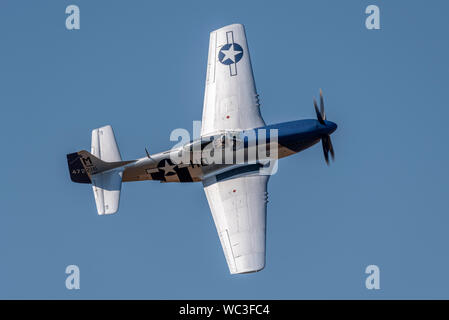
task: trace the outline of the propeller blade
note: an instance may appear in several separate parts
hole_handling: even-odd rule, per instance
[[[323,151],[326,163],[329,165],[329,151],[333,160],[335,160],[335,154],[334,149],[332,144],[331,139],[329,135],[322,137],[322,143]]]
[[[331,154],[332,160],[335,160],[335,154],[333,146],[331,140],[331,139],[328,135],[329,149]]]
[[[321,141],[322,143],[323,152],[325,160],[327,165],[329,165],[329,160],[328,151],[329,153],[327,142],[326,144],[326,139],[324,136]]]
[[[323,120],[326,120],[326,117],[324,107],[324,100],[322,91],[320,88],[320,110]]]
[[[324,120],[322,116],[320,111],[319,111],[317,103],[315,99],[313,101],[318,121],[322,124],[326,124],[324,122]]]

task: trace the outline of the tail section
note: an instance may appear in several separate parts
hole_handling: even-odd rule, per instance
[[[78,183],[92,183],[91,177],[96,174],[120,167],[121,167],[134,161],[125,161],[107,162],[94,156],[94,155],[87,151],[83,150],[75,153],[68,154],[67,157],[71,180]]]
[[[79,183],[92,183],[97,209],[99,215],[116,213],[119,205],[122,177],[124,166],[135,161],[121,161],[120,153],[113,132],[112,127],[110,125],[92,130],[92,136],[91,153],[84,150],[67,155],[67,159],[70,173],[71,181]]]
[[[67,159],[70,175],[70,177],[73,182],[80,183],[91,183],[91,179],[89,174],[87,173],[85,164],[84,163],[85,159],[87,162],[87,159],[82,158],[82,156],[77,152],[75,153],[67,154]]]

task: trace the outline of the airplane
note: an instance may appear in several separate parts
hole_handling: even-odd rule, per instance
[[[166,151],[150,155],[146,148],[146,156],[135,160],[123,161],[111,125],[92,130],[91,153],[84,150],[66,155],[72,182],[92,184],[98,215],[114,214],[118,210],[122,182],[153,180],[164,182],[202,182],[229,269],[231,274],[244,274],[260,271],[265,267],[267,194],[267,182],[275,170],[278,159],[295,154],[321,142],[325,160],[329,165],[329,152],[333,160],[335,155],[330,136],[337,128],[336,123],[326,120],[323,95],[320,89],[320,106],[314,98],[313,103],[317,119],[307,119],[267,125],[261,116],[259,100],[255,85],[244,26],[240,24],[232,24],[210,32],[209,50],[201,131],[200,138],[190,140],[186,143]],[[184,161],[179,161],[180,155]]]

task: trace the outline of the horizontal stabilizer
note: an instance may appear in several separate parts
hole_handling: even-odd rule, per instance
[[[97,209],[99,215],[117,213],[119,203],[123,172],[127,164],[135,162],[137,160],[126,161],[122,161],[120,153],[113,132],[112,127],[108,125],[94,130],[92,132],[91,153],[84,150],[74,153],[68,154],[67,158],[71,180],[78,183],[92,183]]]
[[[116,169],[102,173],[97,174],[92,176],[93,189],[98,215],[108,214],[112,214],[117,212],[119,205],[120,195],[122,180],[123,169],[118,168],[120,169]]]
[[[122,181],[123,169],[119,168],[92,175],[93,190],[97,209],[99,215],[116,213],[119,206],[120,194]],[[98,158],[104,163],[112,164],[121,162],[121,157],[111,125],[109,125],[96,129],[92,130],[91,153]]]
[[[93,130],[92,129],[91,152],[92,154],[103,161],[110,162],[117,162],[122,160],[114,134],[112,127],[109,125]]]

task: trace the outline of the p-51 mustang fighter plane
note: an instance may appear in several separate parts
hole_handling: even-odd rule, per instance
[[[149,180],[157,180],[161,182],[202,182],[228,266],[232,275],[259,271],[265,267],[267,182],[277,160],[304,150],[321,141],[326,162],[329,162],[329,152],[334,159],[334,150],[329,136],[338,128],[335,123],[326,120],[322,93],[320,90],[320,108],[314,99],[317,119],[300,120],[270,125],[266,125],[261,115],[244,28],[242,24],[233,24],[214,31],[210,35],[210,40],[201,133],[201,138],[163,152],[128,161],[122,160],[111,125],[92,130],[91,152],[81,151],[66,155],[72,182],[92,184],[98,213],[102,215],[115,213],[118,209],[122,182]]]

